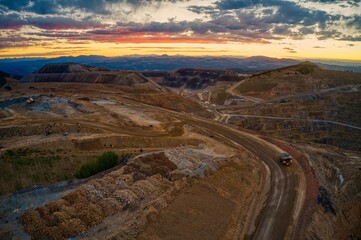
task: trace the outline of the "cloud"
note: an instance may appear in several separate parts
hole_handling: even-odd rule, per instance
[[[39,42],[41,39],[38,37],[24,37],[17,33],[16,33],[9,34],[11,35],[1,37],[0,45],[0,49],[2,48],[6,48],[25,47],[34,46],[34,43]],[[43,43],[41,44],[45,44],[47,43]]]
[[[59,29],[57,30],[76,29],[85,29],[105,27],[105,25],[93,20],[86,20],[88,19],[81,20],[77,20],[69,17],[55,16],[35,16],[27,15],[22,16],[22,15],[15,13],[10,14],[0,14],[0,29],[11,29],[18,30],[22,27],[27,25],[32,26],[43,29],[50,30]]]
[[[34,13],[43,15],[48,14],[59,14],[63,13],[64,9],[73,9],[80,10],[85,12],[105,15],[111,13],[111,7],[116,4],[123,4],[132,6],[137,7],[147,5],[154,3],[170,2],[174,3],[179,2],[190,1],[188,0],[71,0],[73,1],[67,0],[0,0],[0,5],[8,9],[8,10],[33,12]]]
[[[347,20],[346,25],[349,27],[354,28],[358,30],[361,30],[361,15],[355,15],[351,17]]]
[[[349,41],[361,41],[361,35],[343,35],[339,37],[338,40]]]
[[[106,26],[98,22],[90,20],[90,21],[75,20],[75,19],[64,17],[57,16],[55,17],[38,17],[30,18],[27,20],[27,24],[33,26],[44,29],[48,30],[52,30],[57,29],[57,30],[76,29],[82,29],[97,28]]]
[[[217,8],[221,10],[233,10],[237,11],[238,15],[247,15],[248,18],[251,12],[254,16],[252,17],[257,20],[262,22],[272,24],[270,23],[278,24],[276,23],[289,24],[301,24],[304,26],[309,26],[317,24],[321,25],[325,25],[329,21],[339,20],[341,16],[337,15],[331,15],[321,10],[309,9],[301,6],[294,2],[289,1],[271,0],[267,1],[257,0],[225,0],[216,2]],[[262,13],[269,13],[263,16],[259,16],[259,14],[256,14],[256,10],[262,6],[265,7],[274,7],[277,11],[270,11],[268,8],[267,11]]]
[[[128,43],[156,42],[233,43],[255,43],[266,44],[274,41],[291,38],[297,40],[309,37],[313,37],[321,40],[332,39],[340,41],[361,41],[361,15],[345,16],[324,11],[325,5],[336,3],[352,6],[359,4],[361,0],[336,1],[326,0],[302,0],[298,1],[284,0],[235,0],[209,1],[209,5],[199,6],[189,0],[50,0],[0,0],[0,29],[7,31],[22,31],[23,26],[31,26],[19,36],[28,37],[29,44],[35,44],[39,37],[45,40],[54,40],[58,39],[75,42],[91,41],[95,42]],[[151,14],[145,18],[137,14],[147,14],[143,10],[156,8],[155,6],[161,7],[164,2],[169,8],[169,3],[180,4],[200,18],[177,21],[180,17],[173,15],[166,16],[164,21],[153,19]],[[2,45],[14,46],[27,43],[8,41]],[[308,8],[306,2],[316,2],[318,7]],[[291,52],[295,49],[283,49]],[[134,8],[141,8],[138,13]],[[0,40],[4,40],[1,34]],[[35,31],[32,27],[38,28]],[[341,26],[346,26],[342,30]]]
[[[213,6],[200,7],[192,6],[188,9],[194,13],[203,14],[208,14],[213,20],[213,22],[219,22],[224,21],[228,26],[232,17],[237,16],[237,19],[233,19],[232,28],[229,30],[236,30],[249,29],[263,33],[272,33],[270,39],[283,38],[289,37],[295,39],[301,39],[308,35],[317,35],[319,39],[324,39],[336,37],[341,37],[339,32],[332,27],[339,24],[343,21],[347,21],[348,26],[358,28],[361,24],[358,18],[360,16],[347,17],[337,14],[330,14],[320,8],[319,9],[309,8],[299,5],[299,2],[275,0],[225,0],[221,1],[216,1]]]
[[[12,14],[0,14],[0,29],[20,29],[26,22],[22,19],[21,18],[19,14],[14,13]]]
[[[289,47],[284,47],[283,49],[287,51],[289,53],[296,53],[298,52],[294,49]]]

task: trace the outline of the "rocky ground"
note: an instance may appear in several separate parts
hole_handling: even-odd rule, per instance
[[[360,136],[361,132],[360,123],[360,74],[322,69],[310,63],[305,63],[259,74],[258,74],[234,86],[227,91],[234,95],[228,99],[228,105],[217,106],[218,110],[221,115],[220,119],[231,124],[264,136],[272,142],[279,142],[284,149],[300,160],[310,163],[312,171],[305,171],[308,185],[308,191],[305,204],[307,209],[301,218],[301,231],[297,239],[359,239],[361,235],[360,228],[360,196],[361,190],[359,186],[361,181]],[[278,138],[280,141],[271,138]]]
[[[0,239],[243,239],[247,238],[248,226],[254,219],[252,207],[261,194],[267,170],[254,155],[204,128],[194,126],[180,115],[167,113],[159,107],[190,115],[216,119],[262,137],[292,154],[298,160],[287,172],[298,175],[299,185],[308,185],[295,205],[300,215],[295,239],[357,239],[361,236],[360,227],[361,205],[359,135],[359,91],[358,78],[354,79],[354,74],[337,74],[331,79],[331,73],[307,64],[254,76],[255,82],[237,86],[238,92],[234,93],[225,88],[227,84],[193,92],[185,96],[175,94],[152,83],[140,75],[131,75],[121,81],[125,84],[31,83],[13,85],[11,92],[3,89],[0,101]],[[76,173],[83,165],[106,151],[112,151],[129,159],[108,170],[84,180],[75,179]],[[346,86],[339,86],[336,80],[345,77]],[[260,85],[260,80],[270,81],[264,85]],[[111,71],[106,82],[112,81]],[[26,103],[31,97],[35,102]],[[291,78],[289,87],[285,82]],[[309,88],[314,83],[315,89]]]
[[[251,191],[259,187],[263,168],[255,161],[256,157],[242,149],[232,148],[204,132],[200,131],[178,119],[158,111],[152,105],[208,116],[213,115],[193,101],[171,93],[160,93],[146,85],[141,85],[130,90],[127,86],[66,83],[32,83],[22,84],[0,103],[1,162],[0,239],[50,239],[79,238],[102,239],[106,238],[123,239],[147,238],[147,236],[164,239],[166,235],[174,233],[183,239],[193,235],[202,240],[216,237],[229,239],[233,236],[244,236],[251,201],[258,192]],[[121,156],[130,156],[129,161],[85,180],[75,180],[75,174],[83,164],[109,149]],[[189,235],[181,235],[190,227]],[[203,204],[202,199],[209,199],[208,204]],[[26,103],[31,97],[35,102]],[[220,226],[204,228],[208,225]],[[73,90],[80,87],[82,91]]]
[[[361,235],[360,229],[361,219],[361,197],[360,193],[361,169],[361,156],[359,152],[347,151],[339,151],[339,149],[332,147],[326,147],[318,145],[302,145],[298,148],[306,153],[316,172],[319,180],[319,192],[317,201],[318,205],[307,231],[307,239],[329,239],[333,238],[342,239],[358,239]]]
[[[202,239],[207,239],[215,234],[220,237],[230,238],[236,234],[241,234],[240,222],[245,222],[247,211],[238,211],[247,207],[255,193],[251,191],[259,183],[252,178],[260,174],[255,163],[248,160],[249,156],[241,153],[234,156],[220,154],[207,147],[203,146],[198,148],[182,147],[155,153],[144,154],[132,159],[124,166],[119,169],[88,180],[83,183],[77,182],[72,183],[76,188],[69,192],[70,182],[63,188],[58,185],[40,190],[36,189],[13,196],[0,199],[4,204],[2,210],[2,237],[10,239],[27,239],[26,231],[33,239],[60,239],[71,237],[96,239],[113,236],[117,239],[124,239],[147,238],[153,236],[162,239],[166,236],[179,236],[179,240],[189,236],[198,236]],[[38,195],[38,197],[27,198],[27,205],[19,205],[20,197]],[[219,228],[211,227],[207,230],[198,224],[214,226],[220,224]],[[174,221],[182,221],[176,224],[180,228],[174,228]],[[187,232],[188,226],[193,226],[194,230]],[[202,201],[207,197],[207,205]],[[24,225],[25,233],[19,223]],[[221,214],[224,219],[218,218]],[[201,229],[206,232],[197,232]],[[178,209],[179,213],[172,210]]]

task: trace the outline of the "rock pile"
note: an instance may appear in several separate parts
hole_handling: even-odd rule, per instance
[[[30,234],[33,239],[63,239],[75,236],[85,232],[89,228],[101,223],[105,217],[110,216],[127,209],[135,209],[139,207],[140,203],[155,198],[171,185],[170,178],[171,172],[178,167],[168,159],[162,152],[132,159],[129,164],[98,179],[93,179],[77,189],[67,194],[57,201],[48,204],[42,207],[30,210],[20,217],[20,221],[24,226],[26,232]]]

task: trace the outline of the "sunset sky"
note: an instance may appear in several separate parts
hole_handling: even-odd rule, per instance
[[[156,54],[200,56],[204,55],[217,56],[249,56],[262,55],[272,57],[281,57],[306,59],[332,59],[361,60],[361,0],[226,0],[222,1],[212,0],[0,0],[0,58],[25,57],[47,57],[89,55],[120,56],[137,54],[142,55]]]

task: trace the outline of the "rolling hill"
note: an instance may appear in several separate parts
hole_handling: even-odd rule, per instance
[[[42,67],[41,69],[34,73],[26,76],[21,79],[21,83],[40,82],[68,82],[91,83],[118,84],[128,86],[133,86],[139,84],[143,84],[149,81],[135,71],[121,71],[109,70],[104,68],[88,66],[80,64],[72,63],[59,64],[48,64]]]
[[[339,71],[324,69],[313,63],[309,62],[304,62],[299,64],[273,70],[254,75],[242,83],[237,87],[237,91],[242,94],[247,95],[254,96],[267,99],[277,97],[282,97],[290,95],[296,95],[308,93],[315,93],[331,91],[341,87],[350,86],[361,84],[361,74],[348,71]]]
[[[236,72],[231,70],[227,70],[199,68],[185,68],[174,71],[151,71],[143,72],[142,74],[153,79],[158,83],[164,86],[176,88],[199,89],[203,89],[214,85],[220,81],[226,82],[239,81],[245,77]]]

